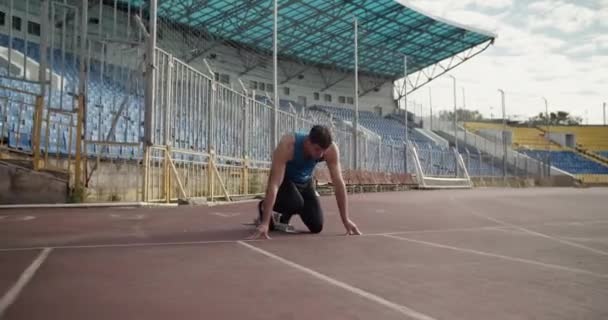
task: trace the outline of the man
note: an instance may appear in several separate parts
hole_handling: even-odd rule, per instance
[[[269,230],[279,229],[286,230],[290,229],[289,220],[293,215],[298,214],[311,233],[320,233],[323,228],[323,214],[315,188],[313,178],[313,172],[317,163],[325,161],[330,173],[342,222],[346,230],[346,235],[361,234],[356,225],[348,216],[347,194],[341,171],[338,148],[332,140],[331,131],[326,127],[317,125],[312,128],[308,134],[297,133],[284,135],[273,153],[269,180],[265,197],[258,205],[259,216],[257,230],[249,239],[265,238],[270,239],[268,234]],[[272,215],[273,210],[277,213]]]

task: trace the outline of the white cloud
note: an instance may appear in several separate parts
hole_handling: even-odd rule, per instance
[[[473,4],[482,8],[495,9],[500,9],[508,7],[512,5],[514,1],[510,0],[466,0],[464,1],[459,1],[462,5],[462,3],[466,5]]]
[[[550,10],[554,7],[555,3],[555,1],[539,1],[537,2],[533,2],[528,5],[528,9],[532,12],[539,13],[546,12]]]
[[[608,55],[601,54],[601,50],[608,50],[608,36],[595,29],[600,15],[605,9],[608,16],[608,0],[598,0],[592,10],[573,0],[568,3],[563,0],[546,0],[529,3],[523,0],[524,6],[512,6],[498,14],[491,14],[474,0],[455,1],[411,0],[423,10],[461,24],[473,26],[496,33],[498,37],[494,45],[485,52],[449,72],[457,77],[457,105],[462,106],[462,86],[466,91],[466,107],[478,110],[488,117],[491,111],[496,118],[500,109],[500,98],[497,88],[505,89],[508,115],[518,115],[521,120],[544,110],[544,103],[541,97],[546,96],[553,111],[559,109],[582,116],[588,108],[590,123],[601,123],[601,102],[608,99],[605,95],[608,78]],[[453,107],[452,80],[444,76],[432,82],[434,113]],[[409,96],[415,101],[424,105],[423,112],[428,114],[428,88],[423,88]],[[549,29],[562,31],[558,38]],[[608,19],[604,19],[605,25],[608,26]]]
[[[531,28],[535,30],[546,28],[555,29],[567,33],[572,33],[581,31],[591,26],[596,19],[597,13],[592,9],[570,3],[566,3],[559,1],[544,1],[540,2],[532,3],[529,7],[531,11],[536,13],[529,16],[528,23]]]
[[[606,3],[601,6],[597,13],[597,19],[596,19],[601,26],[608,28],[608,1],[606,1]]]
[[[568,54],[569,55],[584,56],[593,54],[597,49],[597,48],[596,44],[592,43],[587,43],[580,46],[576,46],[569,48],[564,52]]]

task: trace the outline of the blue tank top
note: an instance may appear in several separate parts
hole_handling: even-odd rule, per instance
[[[311,180],[315,167],[318,162],[324,161],[323,158],[318,160],[310,159],[306,159],[304,155],[303,143],[308,136],[308,134],[300,133],[294,133],[295,138],[293,159],[286,163],[285,177],[291,181],[298,184],[305,184]]]

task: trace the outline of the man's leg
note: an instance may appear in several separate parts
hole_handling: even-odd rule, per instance
[[[304,223],[312,233],[320,233],[323,228],[324,218],[322,209],[320,205],[319,198],[315,190],[313,181],[310,181],[301,191],[302,196],[304,200],[304,204],[302,212],[300,214],[301,218]]]
[[[286,179],[284,179],[278,191],[273,210],[281,214],[280,222],[288,225],[291,216],[300,212],[304,205],[304,200],[298,189],[296,187],[294,183]],[[260,222],[261,221],[263,209],[263,200],[258,204]],[[274,224],[271,218],[269,230],[274,230]]]

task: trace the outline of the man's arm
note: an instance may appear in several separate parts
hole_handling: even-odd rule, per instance
[[[347,200],[346,187],[342,176],[342,172],[340,163],[339,158],[339,151],[336,145],[334,143],[326,153],[325,157],[327,166],[328,167],[334,188],[334,191],[340,214],[343,224],[348,220],[348,207]]]
[[[350,219],[348,213],[348,207],[346,187],[343,179],[341,167],[339,150],[335,144],[332,145],[325,156],[326,161],[334,187],[334,191],[342,222],[347,230],[347,234],[361,234],[357,227]]]
[[[294,140],[292,136],[287,135],[282,138],[274,152],[273,151],[272,161],[265,198],[263,204],[263,213],[261,225],[266,227],[266,233],[270,223],[271,213],[275,203],[278,190],[283,180],[285,171],[286,164],[290,158]]]

